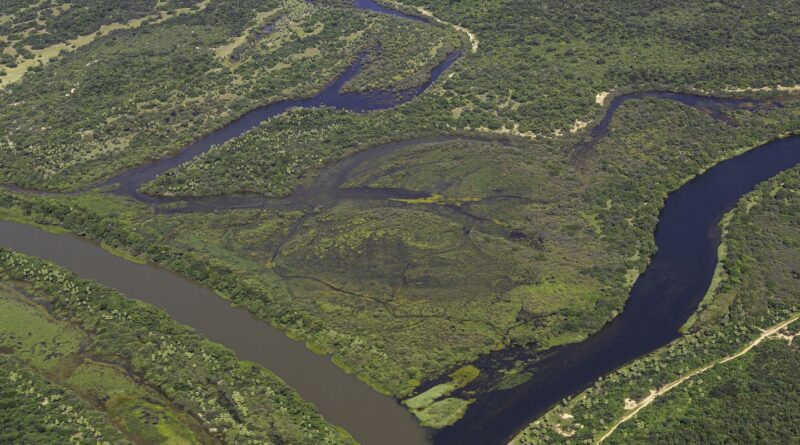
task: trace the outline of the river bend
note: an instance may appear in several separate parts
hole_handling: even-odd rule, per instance
[[[493,392],[480,396],[460,422],[435,434],[436,445],[502,444],[555,403],[590,386],[600,376],[679,337],[678,329],[696,309],[710,282],[717,259],[720,217],[759,183],[800,163],[800,136],[772,142],[717,165],[669,195],[655,234],[658,251],[647,270],[637,279],[623,312],[603,329],[582,342],[544,352],[534,364],[536,378],[510,390]],[[332,364],[329,358],[314,354],[299,343],[197,284],[155,266],[130,263],[77,236],[46,233],[32,226],[0,221],[0,243],[19,252],[48,259],[79,274],[165,310],[173,318],[233,350],[242,359],[254,361],[276,373],[320,411],[327,420],[348,430],[356,439],[366,445],[409,445],[429,443],[430,431],[420,427],[412,416],[393,399],[379,394]],[[147,196],[138,191],[142,184],[195,157],[258,126],[262,122],[295,107],[329,106],[357,113],[394,107],[422,94],[462,55],[456,50],[433,70],[427,83],[406,92],[339,93],[342,86],[360,72],[362,58],[326,88],[311,98],[278,102],[254,110],[187,146],[179,154],[123,172],[93,187],[110,187],[117,194],[155,205],[177,199]],[[207,211],[234,208],[296,208],[344,199],[385,199],[395,197],[423,197],[426,193],[400,189],[342,189],[348,173],[363,161],[376,159],[407,146],[450,138],[446,137],[398,142],[374,147],[342,160],[321,172],[311,189],[300,189],[287,198],[246,197],[238,196],[185,199],[188,211]],[[738,99],[720,99],[666,92],[645,92],[618,96],[612,101],[603,119],[589,133],[589,140],[578,149],[590,149],[605,133],[616,110],[628,100],[650,97],[675,101],[706,110],[722,119],[721,107],[745,106],[753,101]],[[356,0],[357,7],[417,20],[421,18],[386,9],[370,0]]]

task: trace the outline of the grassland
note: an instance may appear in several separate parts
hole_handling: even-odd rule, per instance
[[[435,386],[403,402],[420,420],[422,425],[437,428],[451,425],[461,418],[469,405],[471,401],[448,396],[455,390],[462,388],[479,376],[480,370],[472,365],[467,365],[449,374],[450,381]]]
[[[46,443],[89,442],[174,444],[237,443],[254,441],[261,443],[354,443],[346,433],[328,424],[279,379],[267,371],[251,363],[239,362],[230,351],[208,341],[148,305],[131,300],[91,282],[78,279],[48,263],[0,248],[0,366],[5,383],[1,394],[4,408],[0,412],[5,425],[17,425],[2,432],[4,440],[16,443]]]

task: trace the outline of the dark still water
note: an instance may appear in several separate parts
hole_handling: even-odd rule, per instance
[[[113,193],[130,196],[143,202],[158,203],[165,200],[139,193],[138,189],[142,184],[154,180],[157,176],[206,152],[212,148],[240,136],[273,117],[280,115],[293,108],[308,108],[326,106],[358,113],[392,108],[407,102],[423,93],[461,56],[461,52],[455,51],[449,55],[431,71],[430,76],[425,83],[411,90],[397,92],[393,91],[376,91],[364,93],[341,93],[341,88],[360,72],[364,58],[362,57],[338,78],[324,89],[312,97],[304,99],[281,101],[257,108],[219,129],[214,131],[190,144],[175,155],[125,171],[91,188],[117,185]]]
[[[437,432],[432,441],[444,445],[503,445],[530,422],[560,400],[587,388],[599,377],[678,338],[678,328],[690,317],[707,289],[715,267],[720,236],[717,225],[722,215],[759,183],[800,162],[800,136],[767,144],[712,168],[669,196],[655,234],[658,252],[636,283],[622,313],[599,332],[582,342],[534,355],[534,379],[513,389],[482,394],[459,423]],[[259,363],[284,379],[332,423],[345,428],[363,445],[414,445],[431,443],[430,434],[394,399],[383,396],[334,365],[328,357],[318,356],[243,309],[235,308],[214,293],[173,273],[150,265],[138,265],[114,256],[87,240],[73,235],[54,235],[26,225],[0,221],[0,244],[29,255],[42,257],[139,300],[153,304],[210,339],[232,349],[239,358]],[[337,79],[313,97],[274,103],[252,110],[235,121],[193,142],[178,154],[123,172],[93,187],[113,187],[114,193],[154,204],[177,200],[147,196],[138,191],[141,185],[168,171],[292,108],[327,106],[358,113],[395,107],[425,92],[462,54],[456,50],[433,69],[427,82],[412,90],[396,92],[341,93],[342,86],[360,72],[363,56]],[[234,208],[284,207],[297,208],[330,205],[342,199],[428,196],[424,193],[400,189],[342,189],[351,170],[361,164],[423,140],[384,144],[345,159],[322,172],[312,186],[284,198],[224,196],[186,200],[185,211],[209,211]],[[666,92],[644,92],[615,97],[604,117],[575,152],[590,150],[598,139],[603,137],[616,110],[627,100],[649,97],[676,101],[705,110],[718,119],[725,119],[720,107],[751,106],[748,100],[711,98]],[[424,19],[382,7],[371,0],[354,0],[355,7],[414,20]],[[512,349],[491,354],[479,361],[516,353]]]
[[[286,335],[250,314],[246,309],[234,308],[224,299],[197,284],[165,270],[149,265],[139,265],[115,256],[83,238],[73,235],[56,235],[22,224],[0,221],[0,244],[22,253],[51,260],[84,278],[92,279],[117,290],[129,297],[150,303],[166,312],[174,319],[191,327],[208,338],[233,350],[240,359],[252,361],[264,366],[282,378],[306,400],[314,404],[327,420],[336,425],[343,427],[364,445],[405,445],[429,443],[427,431],[420,427],[413,416],[393,398],[381,395],[353,376],[347,374],[331,362],[330,357],[317,355],[306,349],[304,344],[289,339]]]
[[[314,96],[308,98],[282,101],[269,104],[252,110],[225,126],[204,136],[187,146],[175,155],[125,171],[92,187],[100,187],[116,185],[115,193],[131,196],[141,201],[157,203],[162,200],[137,192],[141,185],[154,179],[159,175],[206,152],[216,145],[220,145],[251,130],[270,118],[281,114],[293,108],[306,108],[326,106],[359,113],[392,108],[414,99],[425,91],[462,55],[461,51],[453,51],[444,60],[431,70],[428,80],[421,85],[406,91],[375,91],[360,93],[340,93],[341,88],[361,71],[365,57],[363,55],[339,77]],[[373,0],[354,0],[353,4],[355,8],[398,17],[414,21],[429,22],[426,18],[381,6]]]
[[[481,445],[504,444],[529,423],[557,402],[588,387],[599,377],[678,338],[678,330],[695,310],[708,288],[717,262],[717,249],[720,243],[719,221],[725,213],[735,207],[739,199],[760,183],[800,163],[800,135],[768,143],[730,160],[722,162],[683,186],[668,197],[655,233],[658,250],[647,270],[637,280],[622,313],[598,333],[579,343],[550,350],[534,367],[534,377],[526,384],[504,391],[498,391],[481,396],[469,409],[466,416],[455,425],[437,433],[433,443],[447,445]]]
[[[749,152],[719,164],[685,185],[668,197],[655,234],[658,251],[647,270],[638,278],[622,313],[598,333],[579,343],[547,351],[534,366],[536,376],[527,383],[509,390],[483,394],[469,409],[465,417],[455,425],[437,432],[433,440],[435,444],[482,445],[503,444],[553,404],[588,387],[599,377],[677,338],[679,328],[696,309],[710,282],[716,263],[720,237],[718,223],[722,215],[734,207],[739,199],[760,183],[800,163],[800,135],[766,144]],[[87,240],[73,235],[55,235],[21,224],[0,221],[0,244],[21,252],[51,260],[86,278],[94,279],[127,295],[150,303],[164,310],[177,320],[235,351],[240,358],[257,362],[279,375],[305,399],[313,403],[328,420],[347,429],[357,440],[366,445],[411,445],[429,443],[428,431],[420,427],[412,416],[392,398],[383,396],[332,364],[329,358],[316,355],[243,309],[234,308],[217,295],[177,275],[150,265],[138,265],[114,256]]]

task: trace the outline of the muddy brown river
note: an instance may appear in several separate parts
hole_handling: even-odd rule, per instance
[[[317,355],[243,309],[232,307],[228,301],[198,284],[156,266],[131,263],[78,236],[49,233],[28,225],[0,221],[0,244],[22,253],[48,259],[84,278],[91,279],[164,310],[176,320],[234,351],[240,359],[256,362],[281,377],[330,422],[345,428],[363,445],[473,444],[482,445],[503,443],[560,399],[575,394],[608,372],[675,339],[678,328],[696,308],[711,279],[719,241],[718,218],[760,182],[800,162],[800,139],[796,137],[770,143],[715,167],[670,195],[655,236],[659,251],[644,274],[638,280],[622,314],[601,331],[582,342],[528,358],[538,378],[514,389],[483,394],[469,409],[465,418],[434,436],[394,399],[380,394],[333,364],[330,357]],[[177,200],[143,195],[138,188],[160,174],[258,126],[262,122],[293,107],[329,106],[356,112],[389,108],[413,99],[433,84],[461,55],[457,50],[434,68],[428,81],[412,91],[340,94],[340,87],[359,72],[361,60],[314,97],[272,104],[260,108],[194,142],[178,154],[122,173],[95,187],[108,187],[113,193],[157,205]],[[328,205],[342,199],[379,199],[428,196],[423,192],[400,189],[341,188],[349,172],[358,165],[414,144],[452,139],[452,136],[390,143],[368,149],[343,160],[322,172],[311,187],[284,198],[237,196],[184,199],[182,211],[208,211],[236,208],[296,207]],[[577,148],[591,151],[594,141],[604,136],[613,113],[627,100],[649,97],[676,101],[705,110],[722,119],[721,107],[735,107],[748,102],[740,99],[719,99],[665,92],[645,92],[619,96],[612,101],[606,115],[590,133],[590,141]],[[511,348],[485,356],[476,363],[483,371],[491,372],[490,362],[525,353]],[[357,7],[416,20],[420,18],[389,10],[369,0],[356,0]]]
[[[334,365],[329,357],[318,355],[243,309],[232,307],[229,302],[205,288],[176,274],[151,265],[135,264],[112,254],[84,238],[74,235],[49,233],[28,225],[0,221],[0,244],[21,253],[46,259],[72,271],[81,277],[94,280],[133,298],[147,302],[165,311],[174,319],[193,328],[198,332],[234,351],[238,358],[258,363],[281,377],[306,400],[312,402],[329,422],[346,428],[361,444],[414,445],[428,442],[428,432],[419,426],[414,417],[394,399],[380,394],[356,378]]]

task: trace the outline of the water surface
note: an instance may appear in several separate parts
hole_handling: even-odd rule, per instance
[[[597,378],[676,339],[679,328],[696,309],[712,278],[720,237],[717,225],[721,216],[757,184],[800,162],[800,138],[776,141],[713,167],[669,196],[655,234],[658,251],[645,273],[638,278],[622,313],[598,333],[579,343],[553,349],[534,356],[534,379],[516,388],[482,394],[460,422],[435,434],[434,443],[446,445],[488,445],[504,443],[553,404],[590,386]],[[332,364],[329,358],[316,355],[244,310],[235,308],[215,294],[193,282],[154,266],[130,263],[75,235],[54,235],[29,226],[0,221],[0,243],[20,252],[48,259],[79,274],[163,309],[177,320],[233,350],[239,358],[254,361],[276,373],[320,411],[327,420],[346,429],[364,445],[413,445],[429,443],[429,435],[396,400],[383,396]],[[340,93],[342,86],[360,72],[363,57],[321,92],[309,98],[278,102],[252,110],[233,122],[195,141],[176,155],[123,172],[95,187],[114,187],[114,193],[156,205],[177,200],[143,195],[137,189],[162,173],[244,133],[291,108],[328,106],[360,113],[398,106],[425,92],[462,54],[455,51],[433,70],[428,81],[413,90],[397,92]],[[311,186],[282,199],[257,196],[226,196],[186,199],[181,211],[208,211],[237,208],[303,208],[332,205],[342,199],[381,199],[428,196],[425,192],[397,189],[342,188],[351,170],[367,160],[374,161],[396,150],[416,144],[450,139],[446,136],[427,140],[403,141],[374,147],[342,160],[322,172]],[[605,134],[616,110],[628,100],[650,97],[671,100],[708,111],[714,118],[726,119],[721,108],[747,106],[751,100],[721,99],[666,92],[643,92],[614,97],[604,118],[589,133],[589,141],[577,151],[589,149]],[[370,0],[355,0],[356,7],[415,20],[423,19],[383,7]],[[487,355],[478,361],[478,367],[491,367],[492,361],[521,353],[512,349]]]
[[[246,309],[235,308],[219,296],[203,287],[178,275],[151,265],[136,264],[113,255],[87,240],[76,235],[48,233],[29,225],[0,221],[0,244],[18,252],[50,260],[84,278],[91,279],[116,290],[131,298],[147,302],[165,311],[174,319],[193,328],[202,335],[233,350],[240,359],[256,362],[278,375],[307,401],[312,402],[329,422],[343,427],[364,445],[411,445],[428,443],[428,432],[419,426],[414,417],[392,398],[380,394],[353,376],[347,374],[331,362],[330,357],[313,354],[301,343],[289,339],[285,334],[256,318]]]
[[[532,369],[534,376],[529,382],[508,390],[492,392],[481,396],[458,423],[437,433],[434,440],[437,445],[489,445],[506,443],[525,426],[563,398],[576,394],[587,388],[600,377],[637,358],[666,345],[680,336],[678,330],[696,310],[710,284],[717,261],[717,249],[720,243],[719,221],[724,214],[735,207],[738,201],[760,183],[800,163],[800,135],[768,143],[715,166],[670,194],[662,211],[655,235],[658,250],[647,269],[637,280],[621,314],[600,331],[582,342],[552,349],[541,354]],[[492,358],[490,354],[483,359],[489,367]]]
[[[92,187],[114,187],[113,193],[130,196],[140,201],[152,203],[165,202],[161,198],[145,195],[137,190],[145,183],[153,180],[159,175],[186,162],[190,161],[214,147],[238,137],[260,125],[260,124],[293,108],[308,108],[325,106],[358,113],[392,108],[407,102],[425,92],[461,55],[461,51],[455,51],[447,56],[440,64],[433,68],[427,81],[414,89],[403,91],[375,91],[364,93],[341,93],[341,88],[361,71],[365,58],[361,57],[338,78],[313,97],[302,99],[280,101],[257,108],[228,124],[200,138],[183,149],[177,154],[127,170]]]

